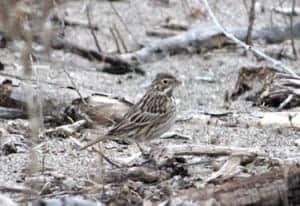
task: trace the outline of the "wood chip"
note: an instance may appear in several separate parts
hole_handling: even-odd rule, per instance
[[[274,126],[280,128],[300,128],[300,112],[265,112],[263,115],[263,117],[259,122],[258,124],[262,126]]]

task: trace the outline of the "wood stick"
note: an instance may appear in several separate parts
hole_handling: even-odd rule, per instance
[[[101,48],[95,32],[92,28],[92,19],[90,13],[90,2],[89,2],[86,8],[86,15],[88,20],[88,24],[91,29],[90,30],[92,36],[95,44],[97,48],[98,52],[102,52],[102,49]]]
[[[165,148],[165,153],[170,153],[176,155],[194,155],[198,156],[203,155],[216,156],[229,155],[238,154],[247,156],[251,156],[264,155],[264,154],[259,152],[252,149],[225,146],[205,145],[194,145],[188,144],[186,145],[172,145]]]
[[[171,198],[171,203],[180,202],[183,204],[186,202],[192,202],[198,205],[204,205],[213,199],[214,205],[233,205],[237,206],[256,205],[266,206],[269,205],[275,206],[284,205],[297,205],[300,200],[300,168],[296,166],[286,168],[287,172],[286,176],[283,171],[275,168],[269,172],[249,177],[250,178],[237,178],[219,185],[209,185],[205,188],[201,189],[197,189],[193,188],[181,191],[177,193],[176,197]]]
[[[280,61],[276,60],[257,49],[248,45],[236,37],[231,33],[225,30],[225,28],[220,24],[218,20],[215,16],[210,7],[207,1],[208,0],[200,0],[198,1],[203,1],[206,7],[209,14],[218,28],[221,30],[226,37],[232,40],[237,44],[244,48],[245,50],[250,51],[259,56],[272,63],[277,70],[279,71],[288,73],[295,77],[299,77],[298,76],[295,72],[285,65]]]
[[[106,54],[98,52],[94,50],[84,48],[72,43],[58,37],[52,41],[52,48],[67,51],[75,54],[87,59],[91,61],[98,61],[110,64],[112,68],[110,70],[111,73],[120,74],[124,74],[130,72],[135,72],[143,75],[145,72],[139,68],[135,65],[120,57],[113,55]]]

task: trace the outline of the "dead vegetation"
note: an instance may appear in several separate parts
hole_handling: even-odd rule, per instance
[[[291,0],[288,5],[256,0],[244,3],[209,1],[184,0],[180,2],[175,1],[149,0],[144,4],[139,1],[67,1],[1,0],[0,5],[0,83],[0,163],[3,167],[0,173],[0,205],[34,205],[38,206],[83,205],[299,205],[299,145],[298,130],[300,126],[297,109],[300,100],[297,51],[300,34],[300,22],[295,16],[300,12],[296,1]],[[182,77],[187,84],[179,94],[182,104],[174,131],[144,145],[149,146],[146,156],[141,156],[135,145],[119,139],[100,144],[87,151],[79,151],[85,142],[103,135],[108,127],[118,122],[138,98],[147,82],[140,82],[160,71],[167,71]],[[264,19],[275,14],[289,19],[272,25]],[[226,16],[226,11],[237,17],[243,16],[236,25]],[[247,9],[241,13],[237,7]],[[156,15],[152,11],[159,11],[162,15]]]

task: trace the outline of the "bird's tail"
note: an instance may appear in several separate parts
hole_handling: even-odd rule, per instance
[[[105,141],[111,138],[108,136],[101,136],[97,138],[96,139],[91,141],[81,148],[79,149],[82,150],[83,150],[101,141]]]

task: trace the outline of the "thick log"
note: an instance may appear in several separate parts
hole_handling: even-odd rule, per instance
[[[214,203],[211,205],[229,206],[233,205],[237,206],[256,205],[264,206],[295,205],[299,205],[300,199],[300,167],[294,167],[290,168],[283,168],[288,170],[286,177],[284,171],[279,169],[275,169],[269,172],[247,178],[236,178],[219,185],[208,185],[203,189],[196,189],[194,188],[180,191],[174,198],[171,198],[171,206],[180,205],[187,205],[188,202],[192,202],[198,205],[205,205],[209,203]]]
[[[37,83],[33,83],[26,81],[22,82],[21,84],[19,80],[12,78],[8,78],[10,79],[0,77],[0,81],[3,80],[0,90],[0,94],[1,98],[0,105],[2,107],[8,108],[2,116],[3,117],[23,116],[26,117],[23,112],[26,112],[26,94],[28,94],[30,86],[36,88]],[[35,90],[35,100],[38,101],[37,103],[42,106],[43,113],[46,115],[58,113],[65,107],[71,104],[72,101],[78,97],[76,90],[68,87],[63,87],[51,85],[40,83],[39,88]],[[5,82],[11,82],[10,85],[9,92],[3,91],[3,87],[6,85]],[[93,93],[87,90],[81,90],[82,93],[85,97]],[[6,114],[10,111],[11,114]]]
[[[110,65],[110,67],[105,67],[102,72],[105,72],[113,74],[125,74],[129,72],[134,72],[138,74],[144,75],[145,73],[142,69],[138,68],[135,64],[132,64],[125,59],[122,58],[115,55],[106,54],[90,49],[88,49],[67,41],[59,37],[52,39],[51,47],[54,49],[64,50],[64,51],[72,53],[80,56],[91,61],[95,61],[103,63],[106,63]],[[39,39],[39,37],[36,38]]]
[[[232,42],[225,38],[222,31],[216,26],[206,26],[201,25],[175,36],[170,37],[155,41],[141,49],[137,51],[130,53],[120,55],[121,59],[125,60],[134,64],[139,64],[156,61],[170,55],[185,52],[190,52],[194,50],[204,49],[202,50],[217,48],[227,44],[232,44]],[[295,24],[293,29],[293,33],[291,34],[289,26],[283,27],[274,26],[272,27],[266,27],[258,29],[254,29],[252,35],[252,40],[262,40],[268,43],[279,43],[288,39],[293,38],[300,38],[300,23]],[[248,27],[233,27],[226,30],[232,34],[236,37],[241,40],[245,40],[247,33]]]
[[[71,87],[52,84],[47,84],[47,82],[39,82],[38,88],[36,82],[25,79],[20,84],[20,80],[12,77],[8,79],[0,76],[0,96],[0,118],[8,119],[23,118],[27,118],[26,105],[26,96],[29,87],[35,88],[35,100],[39,102],[36,103],[41,106],[42,111],[45,116],[51,115],[52,116],[62,118],[62,111],[64,111],[66,118],[59,119],[64,122],[68,119],[78,120],[83,119],[87,120],[89,123],[94,122],[103,125],[110,125],[120,119],[128,110],[132,104],[130,102],[123,99],[104,94],[93,94],[93,91],[85,89],[80,89],[80,92],[83,97],[83,101],[79,98],[78,100],[78,91]],[[54,121],[59,121],[56,117]]]

